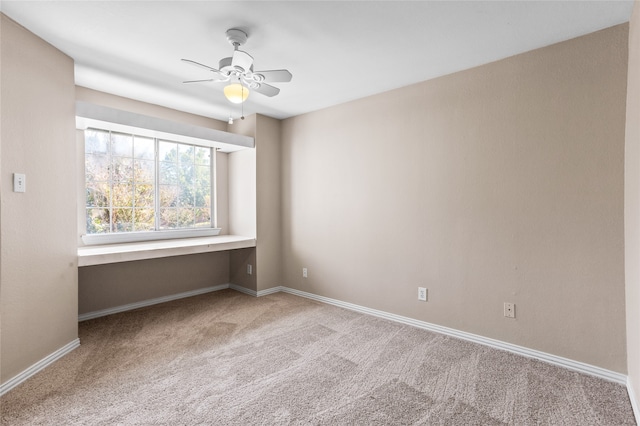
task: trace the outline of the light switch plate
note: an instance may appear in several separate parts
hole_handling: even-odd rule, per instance
[[[26,192],[26,175],[24,174],[14,173],[13,178],[14,192],[22,193]]]

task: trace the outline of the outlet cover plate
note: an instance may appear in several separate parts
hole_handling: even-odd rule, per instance
[[[515,318],[515,304],[513,303],[505,302],[504,305],[504,316],[508,318]]]
[[[427,289],[423,287],[418,287],[418,300],[423,301],[427,301]]]

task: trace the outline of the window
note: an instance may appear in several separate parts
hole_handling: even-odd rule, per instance
[[[189,235],[210,235],[214,227],[212,201],[214,197],[213,186],[214,148],[130,134],[90,128],[85,131],[86,234],[83,239],[86,244],[96,243],[158,239],[186,235],[168,231],[187,230]]]

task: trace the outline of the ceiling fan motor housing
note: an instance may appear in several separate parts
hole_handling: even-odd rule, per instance
[[[227,57],[219,60],[219,70],[223,72],[228,75],[232,73],[238,73],[253,72],[253,66],[252,64],[249,70],[245,70],[240,67],[232,65],[233,59],[232,57]]]
[[[243,45],[248,40],[248,35],[243,31],[239,29],[234,28],[226,30],[226,35],[227,39],[231,45],[235,48]]]

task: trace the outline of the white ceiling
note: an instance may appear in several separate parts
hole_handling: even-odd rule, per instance
[[[254,1],[2,1],[0,7],[2,12],[70,56],[75,60],[75,77],[77,85],[223,120],[231,113],[238,118],[240,110],[226,101],[219,83],[182,84],[182,80],[208,78],[208,71],[180,62],[180,58],[188,58],[217,68],[218,60],[231,54],[232,50],[225,37],[227,28],[240,27],[250,35],[243,48],[254,57],[255,70],[288,68],[293,74],[292,82],[273,84],[281,89],[280,94],[272,99],[253,92],[244,106],[245,116],[255,112],[277,118],[286,118],[466,69],[629,21],[634,1],[338,1]]]

